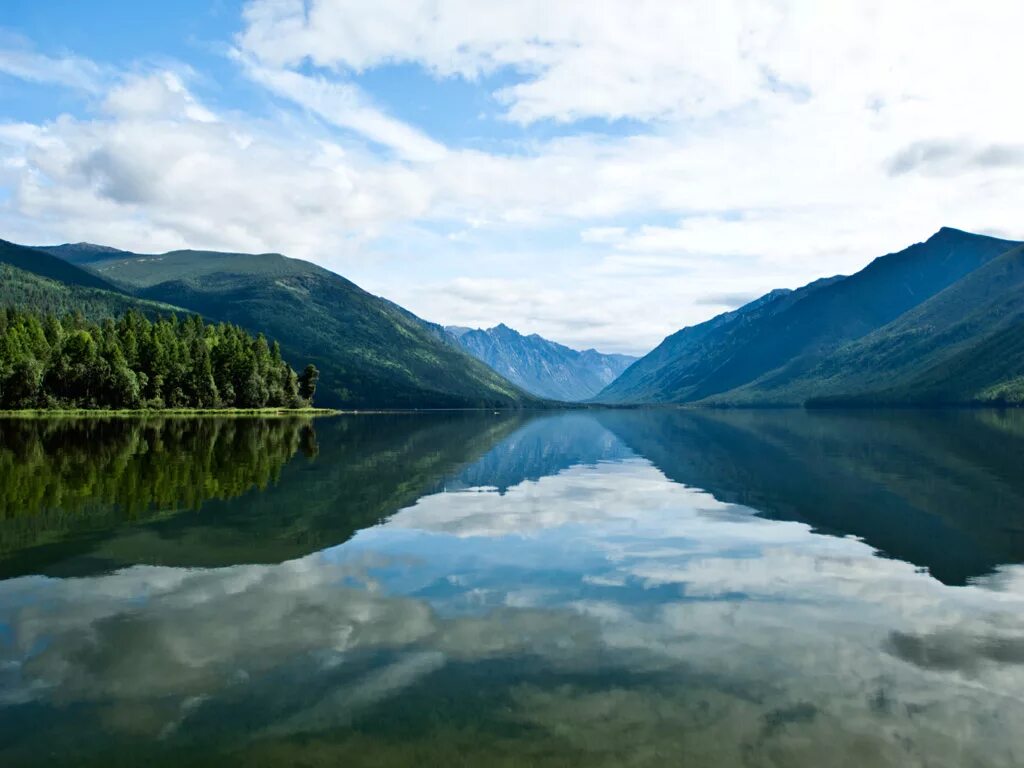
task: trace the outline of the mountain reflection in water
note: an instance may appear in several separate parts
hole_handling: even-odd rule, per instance
[[[418,764],[792,766],[841,765],[1020,765],[1024,756],[1024,535],[1024,414],[988,412],[899,413],[626,411],[602,410],[535,415],[474,413],[360,416],[304,421],[204,421],[0,424],[0,542],[0,639],[0,760],[5,764]]]

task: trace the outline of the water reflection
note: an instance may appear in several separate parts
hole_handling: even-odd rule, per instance
[[[1024,561],[1024,410],[1005,411],[859,412],[752,411],[715,412],[601,412],[597,418],[610,430],[675,481],[706,489],[720,499],[746,505],[773,519],[804,521],[819,531],[858,536],[886,554],[919,565],[947,584],[962,584],[1003,564]]]
[[[1011,525],[1020,481],[1005,456],[1020,448],[1017,416],[970,414],[945,422],[918,415],[597,413],[541,417],[367,417],[317,422],[318,458],[288,463],[266,490],[212,503],[183,526],[184,515],[131,528],[151,544],[134,550],[137,565],[78,579],[27,577],[0,582],[0,758],[4,764],[66,762],[407,765],[411,764],[817,766],[827,750],[829,765],[1018,765],[1023,752],[1024,568],[1007,559],[983,524]],[[881,559],[867,533],[882,531],[891,545],[930,518],[969,541],[970,584],[952,587],[892,549]],[[972,521],[946,498],[1002,505]],[[185,560],[193,547],[219,566],[187,569],[152,563]],[[854,511],[868,499],[888,510],[897,532],[884,531],[882,512],[867,510],[868,527]]]
[[[282,562],[344,541],[359,529],[373,524],[422,495],[444,487],[445,477],[470,463],[524,422],[520,415],[487,416],[472,414],[356,417],[343,419],[153,419],[0,421],[0,567],[0,577],[30,573],[86,575],[137,564],[213,567],[235,563]]]
[[[106,419],[7,419],[0,422],[0,575],[7,576],[37,569],[40,558],[65,558],[70,542],[104,536],[116,526],[162,519],[184,511],[199,510],[208,500],[232,500],[252,490],[265,490],[278,481],[282,467],[300,450],[308,457],[316,456],[316,440],[310,419],[290,418],[270,419],[114,418]]]

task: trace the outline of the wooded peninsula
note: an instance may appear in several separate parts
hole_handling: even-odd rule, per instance
[[[240,327],[229,323],[207,324],[197,314],[181,319],[174,315],[152,319],[133,309],[119,318],[94,323],[75,313],[63,316],[8,307],[0,310],[0,410],[215,409],[310,408],[319,376],[316,366],[308,365],[300,376],[282,358],[278,342],[269,343],[263,335],[252,336]]]

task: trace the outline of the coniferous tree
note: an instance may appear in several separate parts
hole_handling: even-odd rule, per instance
[[[311,363],[308,364],[299,378],[299,397],[312,402],[319,379],[319,370]]]
[[[0,409],[49,408],[159,408],[166,407],[219,408],[301,407],[311,403],[318,375],[314,366],[308,366],[301,380],[282,358],[279,346],[231,324],[206,325],[197,315],[181,321],[175,316],[151,320],[137,311],[97,325],[78,315],[59,317],[9,308],[0,312]]]

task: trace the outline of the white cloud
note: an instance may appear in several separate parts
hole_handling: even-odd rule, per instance
[[[355,86],[345,83],[330,82],[320,77],[308,77],[288,70],[270,69],[245,61],[246,71],[254,80],[274,93],[290,100],[335,125],[355,131],[372,141],[394,148],[402,157],[414,161],[442,160],[446,151],[444,147],[408,125],[388,116],[368,103],[364,94]]]
[[[86,239],[142,251],[179,247],[236,248],[263,251],[275,248],[298,255],[318,254],[324,260],[354,238],[365,237],[386,222],[424,215],[427,211],[423,181],[400,165],[382,164],[356,148],[344,147],[318,136],[287,136],[279,125],[216,115],[198,102],[175,76],[161,71],[147,77],[132,77],[110,92],[105,102],[108,117],[84,121],[66,116],[30,129],[23,125],[0,125],[0,152],[7,160],[20,160],[6,172],[13,194],[13,205],[30,239],[33,231],[58,231],[64,239]]]
[[[661,341],[667,330],[705,319],[710,311],[699,299],[708,294],[719,295],[732,286],[753,284],[752,293],[760,291],[764,281],[771,285],[772,275],[754,276],[750,281],[718,276],[700,277],[685,273],[678,263],[647,265],[634,261],[621,265],[609,259],[592,269],[574,274],[571,268],[554,267],[533,278],[475,278],[461,277],[445,281],[429,281],[413,286],[390,287],[389,296],[425,317],[452,319],[452,323],[472,327],[492,327],[501,321],[524,332],[535,332],[579,349],[595,348],[603,352],[643,354]],[[522,263],[529,264],[531,271],[543,269],[543,259],[552,259],[548,253]],[[379,293],[389,288],[383,279],[379,283],[367,282]]]
[[[712,4],[568,0],[553,5],[539,0],[484,5],[468,0],[383,0],[370,6],[356,0],[251,0],[245,11],[247,25],[238,42],[244,49],[277,66],[293,66],[307,60],[322,67],[359,71],[390,63],[411,61],[442,77],[457,76],[474,79],[506,67],[518,72],[522,80],[496,94],[509,105],[509,117],[526,122],[538,119],[706,117],[759,100],[846,102],[863,109],[948,100],[951,90],[974,106],[1019,110],[1017,106],[994,107],[988,97],[1005,97],[1014,78],[1015,33],[1024,18],[1019,2],[989,2],[983,12],[958,2],[841,2],[728,0]],[[986,41],[970,47],[970,57],[957,55],[968,41]]]
[[[172,72],[164,71],[147,76],[132,75],[110,90],[106,97],[104,107],[116,117],[131,118],[153,117],[158,118],[180,118],[201,122],[216,122],[216,116],[201,104],[189,91],[180,76]]]
[[[98,65],[23,53],[0,59],[0,68],[35,81],[84,78],[106,113],[0,126],[0,183],[10,194],[0,211],[5,236],[30,241],[91,239],[139,251],[183,246],[280,251],[327,265],[435,321],[470,325],[505,323],[576,345],[642,353],[674,329],[707,318],[709,296],[752,295],[858,269],[874,257],[923,239],[943,225],[1020,237],[1024,184],[1020,137],[1024,106],[1013,95],[1024,55],[1014,36],[1024,21],[1020,3],[991,3],[984,13],[957,2],[857,3],[851,2],[599,3],[352,2],[341,0],[250,0],[233,55],[243,72],[281,107],[267,118],[226,110],[192,92],[186,78],[160,71],[101,78]],[[514,152],[466,148],[396,117],[357,84],[359,72],[398,63],[420,66],[438,78],[460,78],[488,89],[505,118],[524,125],[547,120],[566,123],[556,138],[537,139],[528,127]],[[587,133],[572,123],[585,117],[632,119],[608,134]]]
[[[240,39],[241,45],[267,61],[286,66],[308,59],[318,65],[358,71],[393,62],[416,62],[440,76],[458,75],[472,80],[507,66],[525,75],[524,81],[498,91],[497,99],[509,105],[508,118],[525,123],[544,118],[568,121],[588,116],[649,118],[678,114],[706,114],[739,105],[755,93],[763,77],[756,64],[739,57],[757,31],[741,13],[741,4],[593,3],[571,0],[553,5],[537,1],[482,5],[466,0],[375,3],[372,8],[351,0],[315,0],[311,3],[256,0],[247,7],[248,26]]]
[[[74,56],[51,57],[38,53],[23,45],[18,46],[8,45],[0,48],[0,73],[34,83],[56,85],[95,94],[101,93],[105,83],[108,78],[102,67],[89,60]],[[0,40],[0,44],[10,41]]]
[[[580,234],[581,240],[586,243],[613,243],[619,241],[626,233],[626,228],[622,227],[592,227],[581,230]]]

